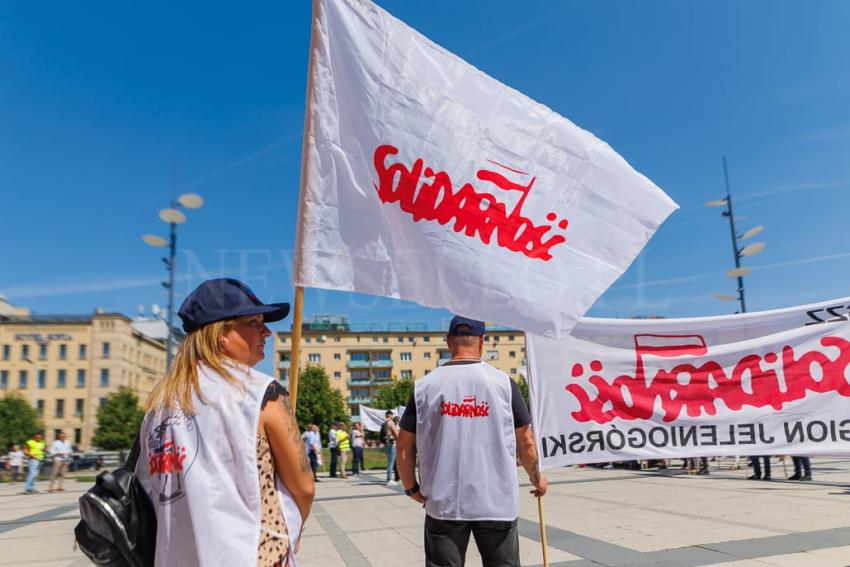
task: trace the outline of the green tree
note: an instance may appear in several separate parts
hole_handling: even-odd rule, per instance
[[[25,398],[15,391],[6,395],[0,401],[0,449],[9,448],[15,444],[22,444],[36,432],[43,430],[43,425],[39,419],[37,414]]]
[[[102,449],[111,450],[127,449],[132,447],[144,416],[144,412],[139,406],[139,398],[131,388],[121,387],[117,392],[110,394],[102,406],[98,409],[97,416],[98,425],[92,441],[94,445]]]
[[[399,406],[406,406],[414,391],[414,380],[406,378],[395,381],[393,384],[384,387],[379,391],[373,403],[375,408],[384,409],[394,409]]]
[[[316,365],[308,365],[300,374],[296,410],[296,419],[303,432],[310,423],[319,424],[323,439],[331,423],[341,422],[348,423],[349,417],[346,408],[346,403],[339,390],[331,388],[328,375],[323,367]]]

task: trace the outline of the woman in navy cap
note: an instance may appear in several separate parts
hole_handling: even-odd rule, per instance
[[[315,492],[312,474],[304,452],[296,420],[288,401],[288,393],[275,379],[252,368],[264,357],[265,340],[272,334],[265,324],[283,319],[290,312],[288,303],[263,304],[245,284],[231,278],[205,281],[186,298],[179,311],[186,335],[169,370],[150,395],[141,434],[141,451],[137,472],[148,488],[157,514],[156,566],[230,565],[293,566],[303,524],[309,512]]]

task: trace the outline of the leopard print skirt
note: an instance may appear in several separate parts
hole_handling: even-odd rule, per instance
[[[267,437],[257,436],[257,462],[260,484],[262,507],[260,542],[258,552],[258,567],[286,567],[290,543],[288,533],[275,484],[275,471],[273,459]]]

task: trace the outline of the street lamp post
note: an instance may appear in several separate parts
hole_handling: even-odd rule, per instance
[[[162,259],[168,269],[168,282],[163,282],[163,286],[168,289],[167,330],[166,369],[170,368],[173,356],[173,338],[174,286],[177,243],[177,225],[185,223],[186,215],[179,209],[197,209],[202,207],[204,202],[202,197],[193,193],[187,193],[172,201],[171,207],[160,211],[159,218],[170,226],[170,236],[168,240],[155,235],[146,235],[142,237],[143,241],[151,246],[160,248],[168,246],[169,250],[169,257]]]
[[[733,250],[735,268],[725,272],[728,277],[736,278],[738,295],[734,296],[718,293],[713,296],[717,299],[727,301],[739,300],[740,306],[740,313],[746,313],[745,290],[743,278],[751,272],[751,268],[741,266],[741,258],[745,256],[753,256],[761,252],[765,246],[764,241],[751,244],[739,249],[738,244],[739,240],[746,240],[761,233],[765,227],[759,226],[751,229],[739,236],[736,230],[726,157],[722,157],[723,164],[726,198],[708,202],[706,206],[715,207],[722,206],[726,207],[721,216],[728,217]]]

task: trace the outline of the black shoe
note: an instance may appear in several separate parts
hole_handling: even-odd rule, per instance
[[[696,473],[699,475],[709,475],[709,470],[707,469],[701,469]]]
[[[802,481],[812,481],[812,479],[811,475],[805,475],[799,478]]]
[[[759,475],[754,474],[746,478],[749,480],[761,480],[761,476]]]
[[[761,480],[767,481],[771,481],[771,477],[768,475],[769,476],[764,476]]]
[[[796,481],[801,479],[801,475],[798,473],[796,473],[789,477],[788,476],[788,480]]]

